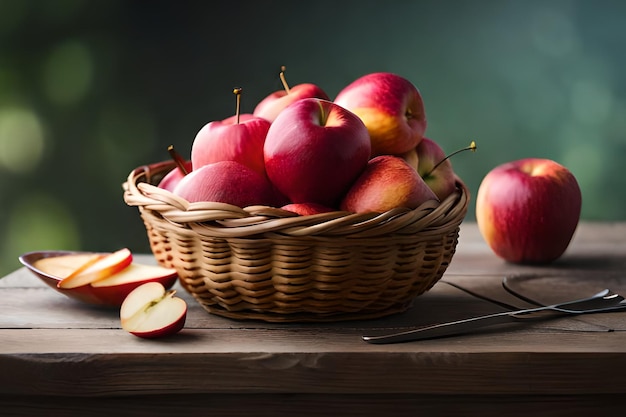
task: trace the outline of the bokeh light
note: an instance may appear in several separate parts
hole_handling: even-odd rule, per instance
[[[81,248],[80,232],[71,212],[65,204],[54,197],[41,192],[30,192],[15,201],[7,217],[7,228],[1,241],[2,251],[0,257],[2,264],[15,269],[17,265],[17,259],[20,254],[31,251],[40,250],[75,250]]]
[[[93,64],[91,55],[89,50],[84,44],[79,41],[68,41],[58,45],[54,46],[43,65],[42,80],[44,91],[49,100],[56,104],[66,105],[75,103],[81,100],[89,91],[92,85],[93,75]]]
[[[547,55],[556,58],[564,57],[577,51],[579,44],[576,28],[571,18],[572,10],[567,3],[559,2],[558,4],[545,2],[543,7],[537,8],[533,14],[531,21],[531,30],[532,38],[537,49]]]
[[[0,107],[0,168],[16,174],[27,174],[35,169],[39,163],[42,157],[44,149],[44,130],[41,122],[35,113],[27,109],[16,107],[9,106],[5,107]]]
[[[5,33],[9,33],[18,28],[21,24],[29,9],[30,5],[28,1],[0,1],[0,34]]]
[[[574,84],[571,93],[571,99],[572,109],[574,116],[579,122],[596,126],[604,126],[609,119],[612,111],[613,96],[609,84],[604,80],[586,80],[582,79]]]
[[[139,103],[133,103],[129,101],[114,101],[104,106],[98,113],[94,131],[95,142],[93,146],[93,152],[86,156],[91,162],[92,166],[98,166],[103,176],[116,180],[110,182],[111,190],[119,191],[121,179],[125,179],[131,169],[139,165],[150,163],[151,153],[147,151],[155,148],[159,145],[156,140],[156,122],[152,114],[148,112],[146,108]],[[166,159],[166,147],[163,147],[163,159]]]

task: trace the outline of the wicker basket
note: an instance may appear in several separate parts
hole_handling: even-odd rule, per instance
[[[470,193],[459,179],[457,192],[441,203],[429,202],[414,210],[399,208],[380,214],[359,214],[336,212],[307,216],[298,216],[280,209],[263,206],[238,207],[220,203],[190,203],[154,185],[175,166],[173,162],[166,161],[133,169],[123,186],[125,203],[138,208],[145,225],[153,254],[161,265],[177,269],[181,283],[208,312],[235,319],[256,319],[272,322],[334,321],[376,318],[403,311],[409,308],[414,298],[430,289],[441,277],[449,265],[457,246],[459,227],[467,211]]]

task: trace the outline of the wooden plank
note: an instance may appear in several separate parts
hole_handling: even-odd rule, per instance
[[[267,395],[249,394],[195,394],[175,395],[162,394],[150,396],[140,395],[133,396],[89,398],[71,397],[0,397],[0,406],[7,417],[35,416],[84,417],[135,416],[139,415],[164,416],[275,417],[343,416],[350,417],[420,415],[452,417],[480,416],[485,417],[527,417],[531,415],[538,417],[549,416],[585,417],[603,415],[619,415],[623,413],[624,401],[620,395],[580,395],[574,396],[540,395],[501,396],[495,395],[417,395],[387,394],[368,395],[304,394],[271,394]]]
[[[87,330],[79,332],[68,330],[0,330],[0,338],[9,345],[32,346],[31,353],[0,354],[0,394],[31,395],[44,392],[50,395],[90,396],[136,394],[221,392],[346,393],[403,393],[462,394],[466,393],[517,394],[549,393],[553,394],[614,393],[626,391],[626,332],[604,333],[600,342],[597,334],[572,332],[543,334],[528,331],[478,334],[455,339],[383,346],[359,343],[357,334],[307,332],[300,330],[198,330],[190,330],[181,338],[152,342],[130,338],[115,330]]]
[[[457,283],[466,288],[474,288],[488,297],[513,302],[513,297],[501,287],[501,276],[483,276],[477,281],[475,276],[451,275],[428,292],[417,298],[410,309],[403,313],[377,319],[330,323],[299,323],[277,324],[254,321],[235,321],[207,313],[194,299],[180,287],[179,294],[187,302],[189,310],[186,329],[202,328],[206,329],[255,328],[275,329],[290,328],[316,329],[321,332],[330,329],[350,329],[362,331],[374,329],[404,329],[464,318],[477,315],[503,311],[503,307],[480,300],[446,283]],[[106,308],[88,305],[68,298],[45,286],[18,288],[6,287],[2,289],[4,314],[0,315],[0,328],[37,328],[120,329],[119,314],[117,308]],[[626,330],[626,312],[613,314],[609,317],[587,317],[536,323],[533,327],[566,330],[603,331],[622,329]],[[570,295],[563,295],[561,301],[566,301],[567,297],[584,296],[575,292]],[[517,299],[520,308],[528,306]]]
[[[0,404],[6,417],[36,416],[83,417],[135,416],[139,415],[162,416],[276,417],[343,416],[350,417],[420,415],[452,417],[480,416],[485,417],[503,417],[554,416],[585,417],[603,415],[619,415],[623,413],[624,401],[620,395],[580,395],[574,396],[540,395],[501,396],[493,395],[416,395],[386,394],[369,395],[303,394],[271,394],[267,395],[247,394],[197,394],[175,395],[160,394],[152,396],[139,395],[112,398],[46,397],[0,397]]]
[[[97,308],[69,300],[44,285],[23,268],[0,280],[1,307],[0,324],[0,401],[4,415],[32,415],[46,409],[46,415],[94,415],[94,409],[106,414],[144,411],[154,415],[175,409],[177,414],[262,415],[378,415],[427,412],[431,415],[494,415],[507,409],[506,415],[554,415],[555,410],[567,415],[596,415],[596,406],[604,411],[619,411],[616,405],[626,390],[626,313],[558,320],[521,327],[499,327],[459,337],[391,345],[371,345],[360,340],[365,331],[400,329],[502,310],[501,306],[474,297],[448,283],[454,283],[509,302],[514,300],[502,294],[501,279],[510,274],[556,274],[594,281],[608,273],[612,279],[626,270],[626,223],[608,224],[582,223],[565,257],[556,263],[540,267],[515,266],[501,261],[487,248],[474,223],[462,225],[461,242],[443,281],[418,298],[407,312],[382,319],[332,323],[303,323],[281,324],[232,320],[208,314],[182,289],[179,294],[188,301],[190,309],[186,329],[173,337],[154,340],[139,339],[121,330],[116,310]],[[611,281],[619,287],[624,280]],[[152,255],[142,255],[150,263]]]

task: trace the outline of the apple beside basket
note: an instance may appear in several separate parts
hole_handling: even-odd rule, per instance
[[[415,297],[427,291],[443,276],[455,253],[460,225],[466,214],[470,198],[468,190],[461,180],[457,179],[457,191],[440,203],[430,201],[413,210],[399,208],[383,213],[354,214],[340,211],[307,216],[298,216],[284,210],[265,206],[238,207],[221,203],[190,203],[156,186],[162,177],[175,166],[174,161],[164,161],[133,169],[123,185],[125,202],[130,206],[136,206],[144,222],[152,251],[160,265],[177,269],[182,286],[210,313],[234,319],[250,319],[278,322],[334,321],[377,318],[404,311],[410,307]]]

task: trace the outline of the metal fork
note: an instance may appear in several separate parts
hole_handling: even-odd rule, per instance
[[[547,306],[497,313],[460,320],[404,331],[381,335],[363,336],[363,340],[369,343],[376,344],[394,343],[428,339],[459,334],[485,327],[508,322],[517,322],[524,320],[551,317],[559,315],[575,315],[626,310],[626,303],[624,297],[607,289],[586,298],[560,303]]]

